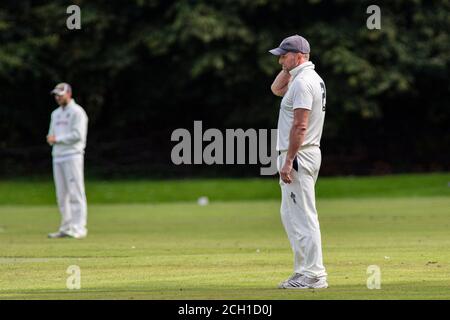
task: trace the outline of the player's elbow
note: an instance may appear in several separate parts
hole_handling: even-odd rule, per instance
[[[78,142],[80,141],[82,137],[81,132],[77,131],[74,131],[70,138],[71,142],[74,143]]]
[[[280,97],[284,96],[284,93],[286,93],[282,90],[273,85],[272,84],[271,89],[272,93],[277,96],[281,96]]]
[[[292,127],[293,125],[294,130],[300,134],[302,134],[306,133],[307,129],[307,124],[303,121],[294,121]]]
[[[278,96],[278,92],[275,86],[273,85],[272,84],[270,88],[271,90],[271,91],[273,94]]]

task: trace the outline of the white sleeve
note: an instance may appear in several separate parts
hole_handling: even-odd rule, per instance
[[[69,133],[58,136],[56,136],[56,143],[65,144],[73,144],[85,138],[87,133],[87,119],[86,115],[82,112],[78,112],[74,114],[71,125],[71,129]]]
[[[49,135],[54,135],[54,127],[53,118],[53,114],[52,112],[51,116],[49,128],[48,135],[51,136]]]
[[[300,79],[296,81],[295,80],[293,84],[292,82],[293,90],[293,109],[303,108],[304,109],[311,110],[312,108],[313,98],[313,94],[312,87],[306,82],[302,79]]]

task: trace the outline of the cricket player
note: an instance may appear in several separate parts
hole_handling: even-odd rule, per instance
[[[315,202],[315,186],[321,163],[321,156],[320,143],[325,115],[326,91],[324,82],[315,70],[314,64],[309,60],[310,46],[306,39],[298,35],[293,35],[283,40],[279,46],[269,52],[279,57],[279,63],[283,67],[270,88],[275,95],[282,97],[279,113],[278,126],[277,148],[279,155],[277,161],[282,196],[281,211],[282,222],[290,242],[294,255],[294,273],[286,280],[279,284],[279,288],[288,289],[328,288],[327,274],[323,264],[319,222]]]
[[[77,239],[81,239],[87,236],[87,207],[84,182],[84,152],[86,144],[88,119],[86,114],[82,107],[78,105],[72,97],[72,90],[70,85],[66,83],[60,83],[51,91],[59,107],[52,112],[50,126],[46,141],[52,146],[53,168],[53,172],[56,190],[57,200],[62,219],[59,231],[48,235],[49,238],[60,238],[69,237]]]

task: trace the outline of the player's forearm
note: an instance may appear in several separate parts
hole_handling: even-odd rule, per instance
[[[308,126],[309,118],[309,110],[302,108],[298,108],[294,110],[294,118],[292,126],[290,132],[289,145],[286,160],[287,161],[293,162],[295,158],[297,153],[303,144],[307,130]]]
[[[289,82],[291,76],[288,71],[282,70],[280,72],[275,79],[271,86],[271,90],[275,95],[279,96],[283,96],[286,92],[288,88]]]
[[[293,125],[290,131],[290,135],[289,144],[286,160],[292,163],[293,162],[295,158],[297,153],[302,145],[304,141],[306,132],[306,125],[300,124],[298,125]]]
[[[61,144],[72,144],[77,142],[81,140],[81,135],[80,131],[76,130],[73,131],[73,132],[66,134],[62,135],[58,135],[55,137],[56,141],[56,143]]]
[[[69,133],[58,135],[56,135],[56,143],[63,144],[72,144],[77,142],[83,139],[83,137],[86,137],[87,129],[86,125],[82,124],[72,129]]]

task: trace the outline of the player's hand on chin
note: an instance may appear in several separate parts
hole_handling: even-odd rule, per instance
[[[289,184],[292,182],[291,175],[291,174],[293,167],[293,163],[290,161],[286,161],[283,166],[280,172],[280,176],[283,182]]]

